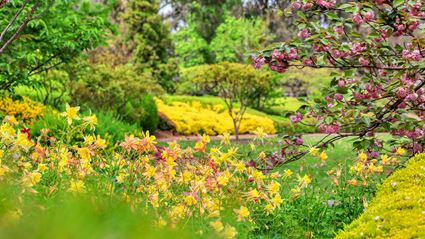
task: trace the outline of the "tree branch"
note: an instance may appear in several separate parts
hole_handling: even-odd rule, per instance
[[[32,16],[39,6],[40,2],[40,0],[37,0],[31,9],[30,13],[28,15],[24,21],[17,30],[12,36],[0,49],[0,54],[2,54],[7,47],[18,37],[20,33],[32,19]]]

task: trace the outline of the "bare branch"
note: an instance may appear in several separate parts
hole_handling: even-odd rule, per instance
[[[24,21],[20,26],[16,32],[12,36],[0,49],[0,54],[2,54],[7,47],[15,40],[16,40],[20,33],[32,19],[32,17],[35,12],[39,6],[40,2],[40,0],[37,0],[31,9],[30,13],[28,15]]]

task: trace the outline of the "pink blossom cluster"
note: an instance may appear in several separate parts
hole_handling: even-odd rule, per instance
[[[294,115],[290,116],[290,118],[291,122],[296,123],[301,122],[303,118],[303,115],[299,112],[298,112]]]
[[[308,10],[312,8],[313,7],[313,3],[309,2],[303,4],[303,3],[296,1],[297,2],[292,2],[291,7],[292,9],[297,10],[301,9],[304,10]]]
[[[352,18],[353,23],[358,24],[356,25],[361,25],[361,24],[370,22],[374,21],[375,17],[375,13],[372,11],[368,11],[363,14],[359,12],[352,15],[351,20]]]
[[[328,134],[334,134],[339,132],[341,127],[340,123],[336,122],[332,122],[332,123],[328,125],[324,124],[319,125],[319,128],[320,132]]]
[[[422,57],[421,52],[419,49],[415,49],[411,51],[407,49],[405,49],[402,51],[402,55],[403,59],[408,60],[420,61]]]
[[[282,73],[286,71],[289,66],[288,62],[291,61],[299,59],[298,53],[297,49],[293,48],[290,48],[288,52],[278,50],[278,49],[273,50],[272,55],[271,54],[272,58],[268,63],[270,69],[277,72]]]
[[[417,1],[413,4],[408,3],[408,13],[412,16],[418,17],[421,18],[425,18],[425,12],[423,11],[421,11],[422,5],[423,3],[421,1]]]
[[[334,7],[336,2],[335,0],[331,0],[325,1],[327,0],[315,0],[315,3],[320,6],[328,9]]]
[[[366,83],[364,86],[364,90],[363,90],[360,92],[353,92],[353,96],[355,100],[355,101],[359,102],[359,101],[367,99],[368,100],[373,99],[377,99],[381,97],[384,92],[382,90],[382,86],[371,83]]]
[[[395,136],[406,137],[413,139],[423,139],[425,136],[425,125],[421,126],[423,127],[417,127],[413,130],[409,130],[402,128],[391,131],[391,134]]]

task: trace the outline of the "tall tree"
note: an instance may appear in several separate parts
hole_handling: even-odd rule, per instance
[[[132,52],[132,60],[140,72],[150,73],[163,88],[169,92],[174,91],[174,83],[173,79],[177,73],[177,68],[176,59],[173,57],[174,53],[173,44],[171,40],[169,27],[165,25],[162,18],[159,14],[160,3],[156,0],[129,0],[123,18],[126,23],[125,35],[128,42],[129,47]]]

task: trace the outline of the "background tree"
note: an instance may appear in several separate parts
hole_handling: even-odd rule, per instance
[[[130,50],[132,54],[132,61],[135,65],[140,73],[150,73],[164,89],[170,92],[174,92],[174,83],[173,79],[177,73],[177,66],[176,61],[173,57],[174,52],[173,45],[170,36],[170,31],[167,25],[165,25],[159,13],[159,1],[135,0],[129,0],[126,6],[126,10],[123,16],[126,26],[124,33]]]
[[[271,91],[274,85],[273,78],[271,72],[265,71],[258,71],[244,64],[224,62],[217,64],[195,66],[184,70],[182,78],[188,82],[188,85],[193,86],[200,92],[206,92],[211,95],[216,95],[223,99],[227,107],[228,114],[232,118],[236,139],[239,140],[239,129],[245,113],[248,107],[252,107],[258,105],[261,100]]]
[[[108,7],[101,4],[93,4],[89,2],[77,0],[70,1],[65,1],[45,2],[30,17],[31,21],[27,23],[26,27],[21,29],[17,37],[10,36],[16,34],[16,29],[20,29],[18,22],[27,21],[26,15],[19,15],[16,21],[5,34],[5,38],[14,39],[14,42],[6,48],[0,56],[0,90],[12,91],[13,87],[22,83],[31,84],[33,77],[36,75],[70,62],[81,55],[85,50],[93,48],[104,42],[105,37],[112,27],[107,20]],[[25,6],[23,1],[15,1],[16,5],[8,4],[3,7],[0,12],[0,25],[7,25],[7,23],[16,13],[15,6]],[[52,4],[47,7],[46,4]]]

